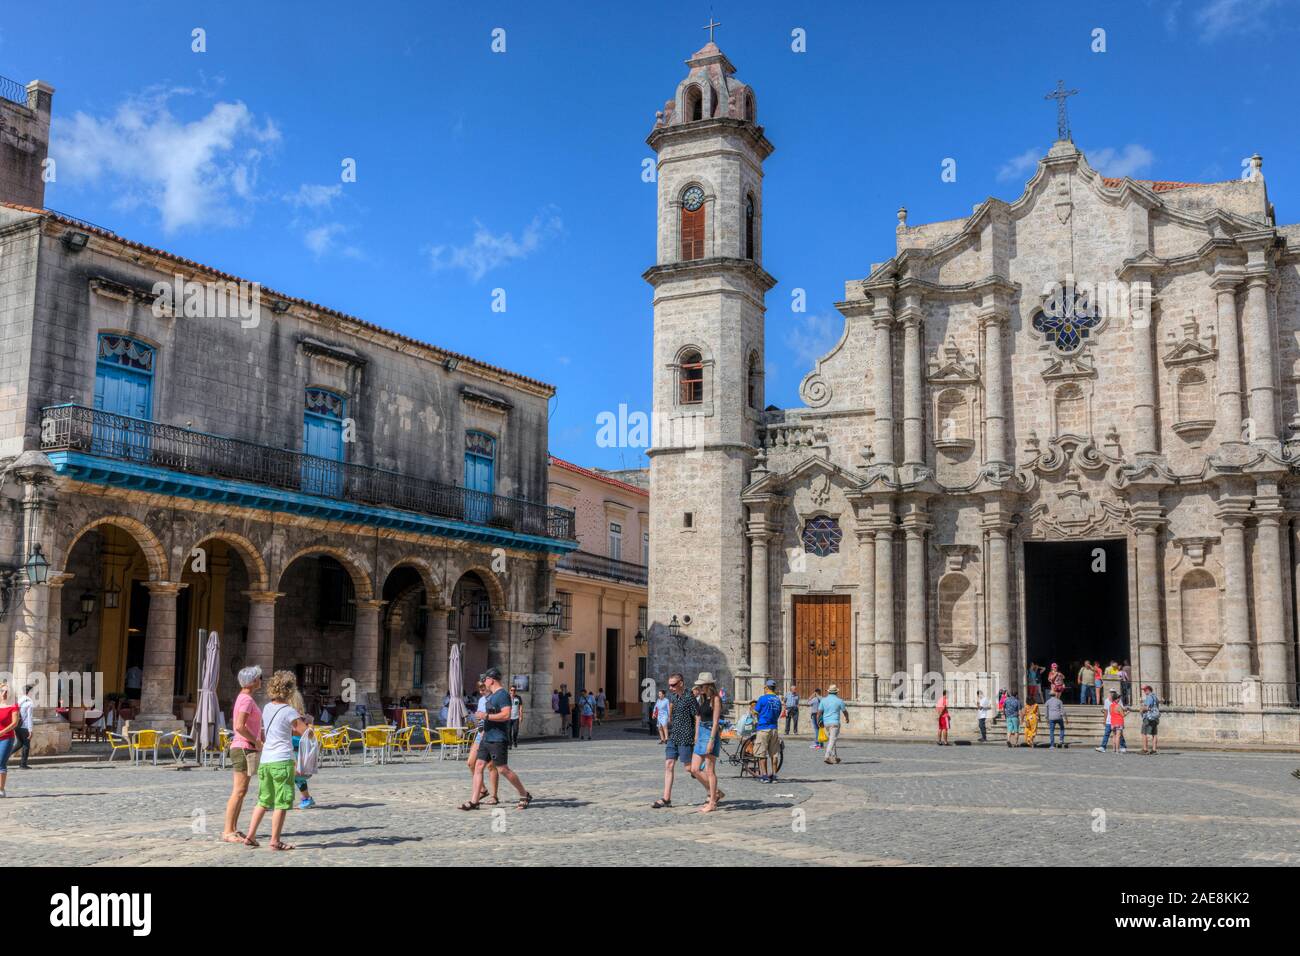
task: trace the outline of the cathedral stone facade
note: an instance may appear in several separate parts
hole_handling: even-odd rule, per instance
[[[1028,665],[1059,663],[1072,682],[1082,660],[1130,662],[1135,687],[1150,682],[1199,734],[1242,738],[1246,710],[1283,737],[1296,737],[1296,584],[1300,561],[1300,456],[1300,225],[1279,226],[1256,155],[1240,180],[1206,184],[1105,178],[1062,132],[1017,199],[980,202],[969,216],[914,226],[900,208],[893,256],[845,283],[842,338],[802,380],[798,409],[763,407],[765,295],[777,281],[765,270],[762,249],[762,164],[771,152],[754,94],[712,42],[697,53],[647,141],[658,154],[658,258],[644,276],[654,288],[654,447],[652,451],[651,672],[711,670],[742,696],[768,675],[808,692],[833,682],[863,705],[878,703],[875,726],[898,729],[900,718],[880,717],[899,674],[969,676],[990,687],[1023,686]]]

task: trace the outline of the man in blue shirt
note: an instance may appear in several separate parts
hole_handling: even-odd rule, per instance
[[[788,736],[791,732],[791,726],[793,723],[793,733],[798,734],[799,708],[800,699],[795,686],[791,685],[784,698],[785,712],[785,724],[784,733]]]
[[[776,680],[770,679],[766,681],[764,693],[754,702],[753,711],[756,716],[756,733],[753,748],[753,755],[758,759],[759,783],[772,783],[776,781],[776,770],[775,757],[779,750],[778,721],[785,713],[785,709],[780,698],[775,694]]]
[[[1141,715],[1142,719],[1143,754],[1158,754],[1158,731],[1160,716],[1159,701],[1150,684],[1142,687],[1143,694]]]
[[[839,696],[837,685],[833,684],[828,687],[827,693],[820,701],[820,719],[827,732],[828,737],[824,762],[828,764],[837,764],[842,762],[837,753],[837,744],[842,721],[848,722],[847,705]]]
[[[472,798],[459,807],[463,810],[473,810],[479,807],[478,797],[481,789],[484,770],[489,762],[514,786],[520,796],[517,809],[526,809],[533,799],[516,774],[508,766],[510,704],[510,694],[501,683],[501,672],[495,668],[491,668],[484,674],[484,683],[488,691],[483,710],[475,714],[475,718],[484,721],[484,733],[478,749],[472,776]]]
[[[1010,690],[1005,698],[1003,706],[1003,713],[1006,720],[1007,730],[1007,747],[1019,746],[1021,731],[1020,727],[1021,703],[1015,694],[1014,690]]]

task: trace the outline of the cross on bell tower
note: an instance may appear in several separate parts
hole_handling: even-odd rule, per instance
[[[1056,90],[1045,95],[1044,99],[1056,99],[1058,112],[1058,141],[1072,141],[1066,106],[1066,99],[1070,96],[1078,94],[1079,90],[1065,90],[1063,80],[1058,80],[1058,86]]]
[[[714,40],[713,32],[715,28],[723,25],[719,22],[715,22],[710,15],[710,23],[704,26],[703,29],[708,29],[710,34],[709,41],[711,44]]]

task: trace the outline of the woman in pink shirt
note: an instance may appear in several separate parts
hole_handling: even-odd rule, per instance
[[[262,743],[261,712],[253,695],[262,686],[262,672],[260,666],[254,665],[240,669],[238,676],[241,687],[232,711],[234,735],[231,745],[232,768],[232,792],[227,805],[222,838],[226,843],[243,843],[247,837],[236,828],[251,776],[256,776]]]

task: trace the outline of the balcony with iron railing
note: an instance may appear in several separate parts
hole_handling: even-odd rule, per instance
[[[0,76],[0,98],[25,106],[28,106],[28,97],[25,85],[4,76]]]
[[[601,577],[643,587],[648,584],[648,570],[646,566],[614,559],[588,552],[577,550],[564,555],[557,564],[557,570]]]
[[[40,448],[47,453],[72,452],[121,463],[225,481],[244,482],[319,499],[396,509],[508,533],[569,541],[575,540],[574,513],[568,509],[477,491],[424,478],[299,453],[239,439],[215,435],[70,404],[43,408]]]

